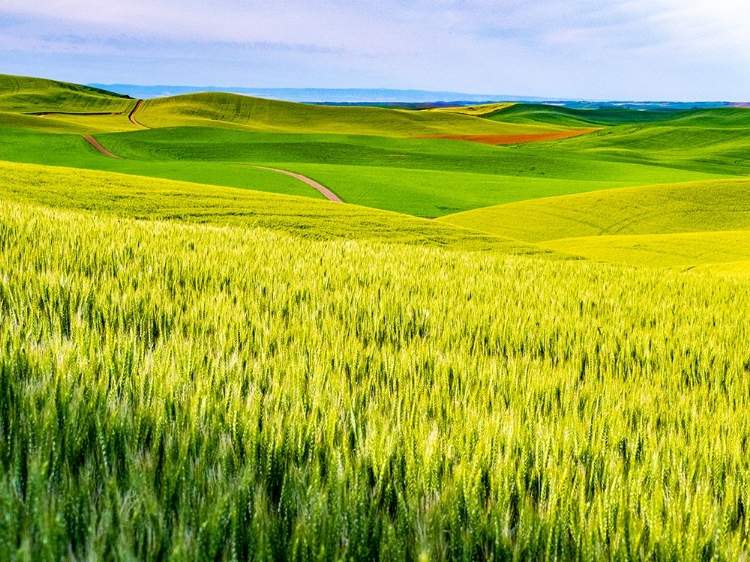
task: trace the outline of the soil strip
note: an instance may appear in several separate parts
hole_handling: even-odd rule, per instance
[[[279,173],[287,175],[299,180],[311,186],[319,192],[330,201],[334,202],[343,203],[343,201],[334,193],[329,189],[314,180],[300,174],[280,169],[258,166],[252,166],[255,168]]]
[[[129,114],[128,119],[134,124],[143,128],[148,128],[137,120],[135,117],[136,112],[138,111],[144,102],[144,100],[140,99],[142,100],[138,100],[136,104]]]
[[[445,135],[425,137],[420,138],[427,138],[457,140],[476,142],[493,145],[509,145],[525,143],[559,140],[587,134],[601,129],[580,129],[576,130],[561,131],[545,133],[506,135]]]
[[[98,151],[108,157],[118,159],[122,159],[121,157],[116,155],[109,151],[105,148],[95,139],[90,135],[84,133],[83,137],[86,141]]]

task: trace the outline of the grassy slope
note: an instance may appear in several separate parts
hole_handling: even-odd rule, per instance
[[[135,127],[124,116],[48,116],[43,118],[11,113],[0,114],[0,159],[14,161],[88,168],[317,197],[317,192],[290,179],[267,179],[251,169],[250,164],[270,165],[304,173],[328,186],[345,200],[420,216],[436,216],[518,200],[619,187],[707,179],[750,172],[750,162],[744,157],[746,145],[741,110],[726,110],[722,124],[705,113],[691,117],[691,125],[675,136],[660,130],[651,144],[632,126],[615,127],[602,133],[560,142],[538,143],[508,147],[492,147],[466,142],[403,137],[427,134],[535,131],[540,127],[527,123],[501,123],[464,115],[427,111],[399,111],[375,108],[309,106],[221,94],[201,94],[150,101],[137,116],[148,125],[180,125],[155,130],[121,133]],[[77,107],[76,91],[50,81],[21,80],[16,87],[29,93],[43,88],[71,98],[68,110]],[[126,160],[113,161],[97,153],[77,137],[46,132],[95,133],[103,145]],[[513,106],[493,114],[493,119],[511,112],[509,119],[526,108]],[[83,88],[91,97],[109,99],[106,94]],[[712,125],[713,136],[695,125]],[[540,125],[547,130],[562,127],[559,123]],[[695,135],[705,140],[700,147]],[[198,122],[202,127],[186,126]]]
[[[140,122],[149,127],[168,127],[192,125],[204,126],[208,125],[239,126],[256,131],[307,133],[368,134],[402,137],[460,134],[516,134],[542,132],[562,129],[555,125],[497,123],[461,114],[439,112],[398,110],[369,107],[346,107],[309,105],[220,93],[202,93],[147,100],[136,116]]]
[[[181,180],[204,184],[220,185],[285,194],[322,198],[318,192],[304,183],[282,175],[255,169],[249,164],[244,162],[209,164],[198,162],[141,158],[116,160],[103,156],[92,147],[79,135],[44,134],[39,132],[15,129],[0,129],[0,160],[107,171],[159,178]]]
[[[437,112],[460,114],[474,116],[488,116],[515,104],[512,102],[497,103],[483,104],[471,106],[443,107],[430,109],[430,111]]]
[[[0,162],[0,194],[4,199],[45,205],[56,208],[108,212],[119,216],[146,219],[175,220],[208,224],[262,227],[316,239],[360,239],[473,250],[493,250],[521,254],[550,254],[532,245],[413,217],[350,205],[311,200],[307,198],[281,195],[109,173]],[[261,172],[274,178],[272,172]]]
[[[579,156],[558,154],[559,143],[547,143],[530,148],[493,147],[467,142],[426,139],[393,139],[384,137],[351,135],[305,135],[262,133],[210,128],[171,128],[124,134],[96,135],[103,145],[126,159],[116,161],[101,156],[77,136],[46,134],[6,128],[0,136],[0,159],[24,162],[98,169],[183,180],[304,195],[315,191],[306,186],[274,181],[263,187],[248,170],[251,164],[273,165],[304,173],[322,182],[347,201],[422,216],[437,216],[468,209],[536,197],[633,185],[717,177],[658,166],[589,160]]]
[[[489,118],[521,123],[534,122],[546,122],[576,127],[607,124],[608,128],[598,133],[568,140],[561,148],[579,156],[610,161],[630,162],[688,170],[735,175],[750,174],[750,110],[743,108],[721,108],[691,111],[650,111],[646,112],[620,109],[594,110],[575,110],[548,106],[518,105],[494,114]]]
[[[750,274],[750,231],[726,231],[722,232],[690,232],[675,234],[651,235],[621,235],[573,238],[549,241],[538,245],[543,248],[593,260],[642,266],[690,268],[702,266],[720,273]]]
[[[744,260],[750,259],[750,178],[630,188],[528,201],[477,210],[446,217],[441,221],[530,242],[536,242],[547,248],[589,258],[643,265],[675,266]]]
[[[671,120],[678,116],[678,112],[668,111],[641,111],[612,108],[593,110],[581,110],[549,105],[535,104],[516,104],[485,115],[485,118],[497,121],[523,124],[528,123],[545,123],[570,127],[611,126],[626,123],[653,123]]]
[[[750,178],[628,188],[520,202],[458,214],[440,219],[446,222],[531,242],[538,242],[562,238],[622,234],[670,234],[674,233],[750,229]]]
[[[133,107],[134,101],[129,97],[102,90],[74,84],[43,79],[4,75],[0,74],[0,104],[5,112],[21,113],[62,112],[80,113],[99,112],[123,112]]]
[[[127,118],[127,112],[103,115],[61,114],[40,116],[6,113],[0,113],[0,127],[6,127],[40,132],[60,134],[93,134],[135,131],[140,129]]]
[[[0,74],[0,127],[9,127],[53,133],[90,133],[132,131],[138,128],[128,120],[127,115],[137,102],[127,97],[97,89],[79,85],[42,79],[5,75]],[[106,115],[85,115],[90,113],[103,113]],[[48,115],[31,115],[48,113],[53,113]]]

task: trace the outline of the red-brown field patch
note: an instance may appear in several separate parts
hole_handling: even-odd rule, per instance
[[[420,138],[428,138],[458,140],[483,143],[493,145],[505,145],[525,143],[558,140],[569,138],[597,131],[600,129],[595,128],[593,129],[582,129],[541,133],[506,135],[445,135],[422,137]]]

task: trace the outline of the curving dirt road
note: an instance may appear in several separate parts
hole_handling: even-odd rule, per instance
[[[148,128],[137,120],[135,117],[136,112],[138,111],[144,102],[144,100],[140,99],[142,100],[138,100],[136,104],[129,114],[128,118],[131,122],[137,126],[144,128]]]
[[[85,134],[81,136],[92,146],[98,151],[108,157],[118,159],[122,159],[121,157],[116,155],[109,151],[105,148],[95,139],[91,135]]]
[[[330,201],[340,203],[344,202],[334,193],[329,189],[314,180],[300,174],[280,169],[258,166],[252,166],[255,168],[284,174],[299,180],[311,186],[319,192]]]

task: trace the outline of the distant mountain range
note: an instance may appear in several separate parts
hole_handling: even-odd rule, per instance
[[[488,94],[479,95],[456,92],[413,90],[373,89],[273,88],[211,87],[177,86],[158,85],[154,86],[145,86],[125,84],[87,84],[89,86],[114,92],[139,99],[146,99],[201,92],[225,92],[295,102],[319,104],[370,105],[429,107],[448,105],[465,105],[494,102],[502,102],[543,103],[579,109],[610,108],[624,108],[638,110],[663,110],[708,108],[741,105],[725,102],[620,101],[587,100],[575,99],[570,100],[529,96],[492,95]]]

